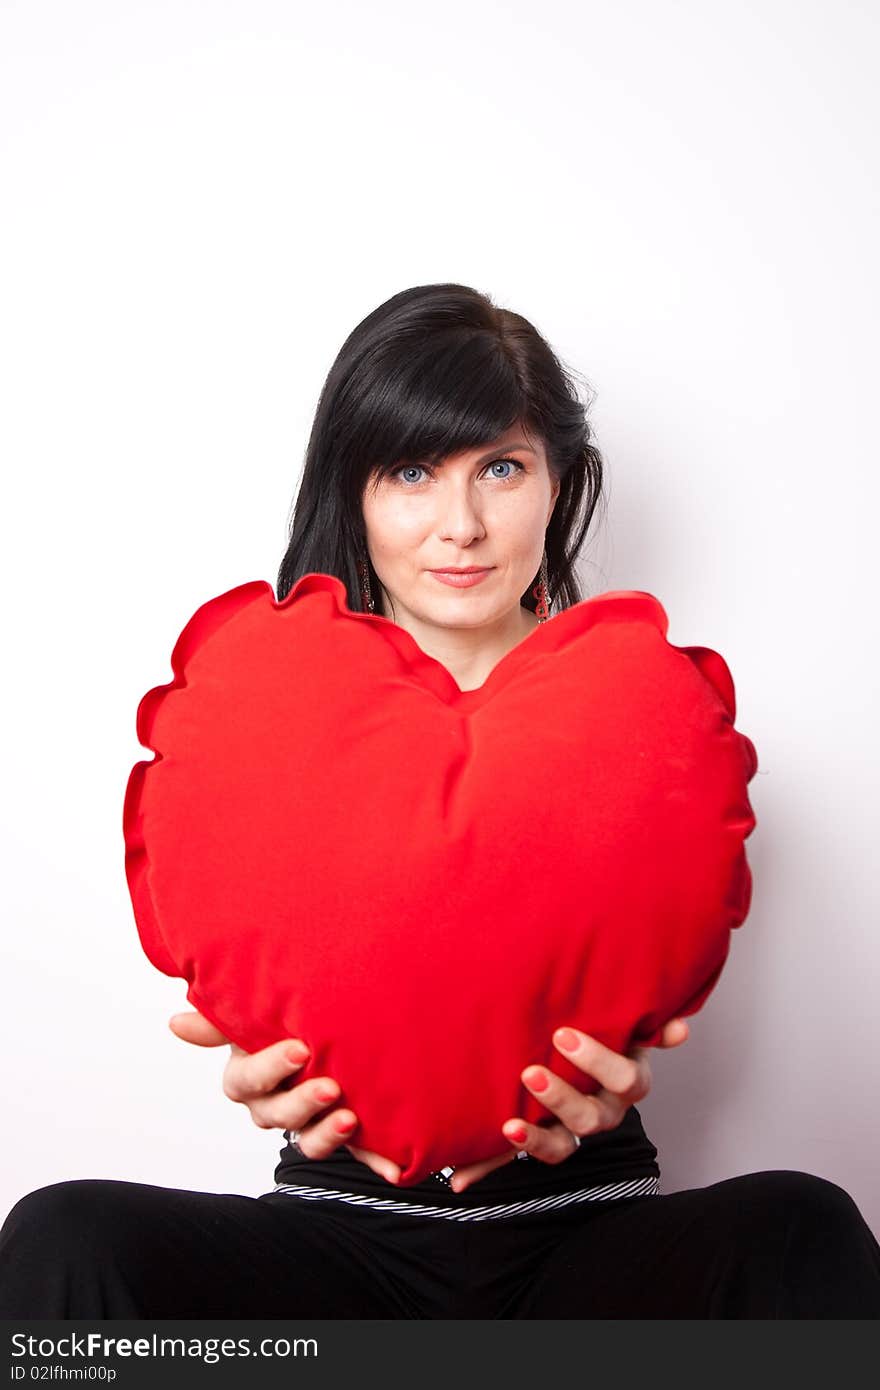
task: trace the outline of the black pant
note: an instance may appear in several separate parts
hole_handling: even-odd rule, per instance
[[[808,1173],[772,1169],[681,1192],[598,1202],[506,1219],[462,1222],[268,1193],[258,1197],[200,1192],[114,1180],[84,1179],[54,1183],[27,1194],[12,1208],[0,1232],[0,1318],[21,1318],[875,1318],[880,1317],[880,1247],[852,1198],[836,1184]]]

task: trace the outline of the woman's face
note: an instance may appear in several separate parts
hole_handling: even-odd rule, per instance
[[[406,626],[407,615],[416,622],[449,627],[479,627],[492,624],[520,607],[520,599],[540,568],[547,525],[560,487],[550,473],[542,440],[515,428],[488,445],[449,456],[439,465],[405,464],[383,480],[369,479],[362,499],[369,557],[385,593],[384,613]],[[463,588],[443,581],[434,570],[485,567],[483,577]]]

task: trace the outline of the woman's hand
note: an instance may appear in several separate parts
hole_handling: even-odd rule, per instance
[[[573,1028],[557,1029],[553,1037],[554,1046],[585,1073],[601,1083],[601,1088],[595,1095],[584,1095],[549,1069],[539,1066],[527,1066],[520,1076],[529,1091],[545,1106],[559,1117],[559,1122],[548,1125],[528,1123],[520,1118],[505,1121],[502,1132],[516,1151],[525,1150],[533,1157],[552,1164],[561,1162],[574,1152],[572,1136],[582,1137],[617,1127],[630,1107],[649,1093],[652,1079],[647,1047],[636,1047],[626,1054],[616,1053],[588,1035]],[[512,1161],[516,1155],[512,1152],[456,1169],[449,1186],[455,1191],[461,1192],[496,1168]],[[689,1027],[684,1018],[671,1019],[664,1027],[657,1047],[676,1047],[688,1039]],[[560,1045],[566,1034],[572,1034],[577,1044],[572,1052]]]
[[[296,1085],[292,1084],[294,1075],[308,1059],[308,1049],[300,1039],[287,1039],[251,1054],[232,1043],[199,1012],[175,1014],[169,1021],[170,1030],[184,1041],[207,1047],[229,1044],[231,1053],[223,1074],[223,1090],[228,1098],[247,1107],[255,1124],[260,1128],[299,1131],[297,1146],[310,1159],[322,1159],[342,1144],[357,1158],[390,1183],[397,1184],[401,1171],[399,1165],[375,1153],[345,1143],[345,1135],[353,1132],[359,1121],[350,1108],[334,1109],[316,1119],[316,1115],[339,1098],[340,1088],[330,1077],[315,1077]]]

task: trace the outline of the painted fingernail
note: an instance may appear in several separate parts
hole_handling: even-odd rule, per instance
[[[341,1119],[336,1122],[335,1128],[337,1133],[343,1134],[348,1132],[355,1127],[356,1121],[349,1119]]]
[[[333,1088],[325,1087],[319,1087],[316,1092],[316,1096],[319,1101],[327,1103],[337,1098],[339,1092]]]
[[[513,1142],[521,1143],[527,1138],[527,1132],[525,1128],[520,1125],[506,1126],[503,1131],[506,1137]]]
[[[573,1051],[579,1046],[579,1040],[577,1034],[570,1028],[564,1027],[557,1030],[554,1036],[555,1043],[562,1049],[566,1051]]]
[[[286,1050],[286,1058],[292,1064],[297,1065],[302,1063],[307,1059],[309,1055],[308,1051],[299,1046],[292,1046]]]
[[[549,1085],[549,1080],[545,1073],[538,1071],[532,1072],[525,1075],[526,1084],[532,1089],[538,1091],[544,1091]]]

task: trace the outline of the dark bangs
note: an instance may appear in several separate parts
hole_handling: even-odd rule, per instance
[[[542,434],[539,422],[529,419],[530,404],[516,378],[515,369],[495,337],[460,330],[454,334],[449,333],[440,353],[436,341],[422,339],[420,346],[387,362],[370,363],[385,388],[374,391],[372,411],[363,422],[372,435],[371,451],[376,477],[383,478],[404,464],[421,463],[436,465],[448,456],[492,442],[519,422],[527,429]]]

